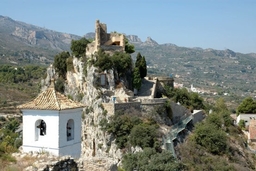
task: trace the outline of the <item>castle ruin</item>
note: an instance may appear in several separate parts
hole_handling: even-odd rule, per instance
[[[99,50],[100,49],[104,50],[107,53],[112,53],[118,51],[119,51],[123,52],[125,49],[125,36],[122,34],[114,32],[110,33],[107,33],[107,25],[103,23],[99,23],[101,22],[98,20],[96,20],[95,27],[95,40],[91,43],[87,45],[86,54],[87,55],[93,54]]]

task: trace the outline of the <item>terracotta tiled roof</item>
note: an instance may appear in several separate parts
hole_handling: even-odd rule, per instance
[[[256,120],[250,120],[249,127],[249,129],[250,139],[254,139],[255,141],[256,137]]]
[[[21,105],[18,106],[19,109],[28,109],[47,110],[60,110],[78,108],[86,106],[82,104],[77,102],[72,101],[62,94],[58,92],[54,89],[54,84],[52,83],[47,90],[46,90],[40,94],[32,101],[25,104]]]

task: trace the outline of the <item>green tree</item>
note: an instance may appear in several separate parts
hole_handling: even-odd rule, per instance
[[[205,108],[205,106],[203,102],[203,98],[198,95],[200,94],[193,92],[191,93],[190,94],[190,103],[193,108],[194,109],[198,109],[196,110],[203,109]]]
[[[142,81],[140,75],[139,68],[135,67],[133,73],[133,87],[137,89],[138,91],[141,87],[141,85]]]
[[[146,77],[147,75],[147,66],[146,61],[144,56],[142,57],[141,66],[140,73],[142,78]]]
[[[226,133],[216,126],[217,125],[211,124],[200,123],[196,125],[193,137],[194,141],[198,144],[204,147],[209,152],[215,154],[220,154],[225,153],[225,152],[227,148],[227,137]]]
[[[163,94],[177,103],[178,102],[183,105],[191,109],[205,109],[205,107],[204,102],[202,97],[200,97],[198,93],[192,92],[187,92],[189,91],[185,88],[179,89],[175,89],[171,87],[167,86],[164,87],[165,90]]]
[[[225,100],[222,98],[220,98],[216,101],[215,106],[215,111],[217,112],[224,111],[228,111],[228,109],[225,103]]]
[[[156,150],[152,148],[146,148],[141,152],[140,152],[133,154],[129,153],[125,155],[123,161],[122,160],[123,168],[127,171],[132,171],[136,170],[143,171],[179,171],[184,169],[185,168],[183,164],[177,161],[173,156],[171,152],[163,150],[161,153],[156,152]]]
[[[148,147],[149,147],[153,148],[157,139],[156,140],[157,134],[157,125],[152,125],[145,123],[137,125],[135,125],[132,129],[129,137],[129,141],[132,146],[139,146],[143,148]]]
[[[71,57],[67,58],[67,62],[66,60],[67,64],[67,71],[74,71],[73,58],[74,57],[69,56]]]
[[[183,89],[175,89],[176,92],[174,96],[174,100],[175,102],[179,102],[179,103],[188,107],[190,106],[190,98],[189,93],[186,88],[181,88]]]
[[[53,65],[57,72],[58,72],[59,76],[60,76],[64,79],[66,78],[67,68],[67,60],[70,56],[69,52],[64,52],[64,51],[60,53],[55,56]]]
[[[65,87],[64,82],[66,81],[61,77],[60,77],[56,80],[55,87],[56,91],[61,92],[59,93],[64,93]]]
[[[70,50],[71,48],[72,54],[76,57],[80,57],[85,56],[86,51],[86,47],[89,42],[90,44],[90,41],[83,37],[84,38],[82,38],[79,40],[73,40],[71,41],[71,45]]]
[[[139,68],[140,73],[140,77],[143,78],[147,75],[147,66],[146,61],[144,56],[142,56],[139,52],[136,57],[135,67]]]
[[[241,129],[245,129],[245,121],[241,119],[238,124],[238,125]]]
[[[239,106],[238,105],[237,111],[240,113],[256,113],[256,102],[251,98],[253,97],[249,97],[245,98]]]
[[[128,40],[125,36],[125,52],[129,54],[131,54],[135,52],[135,50],[134,45],[128,43],[130,42]]]
[[[132,129],[134,126],[139,124],[142,123],[142,120],[136,116],[131,116],[128,114],[117,114],[110,118],[110,122],[109,123],[103,122],[101,122],[101,125],[102,129],[108,132],[113,134],[116,139],[116,143],[118,147],[118,148],[122,148],[126,147],[128,142],[129,138],[128,138]]]
[[[126,70],[131,70],[132,68],[132,59],[130,55],[126,53],[119,52],[115,52],[113,55],[112,57],[111,55],[111,61],[112,59],[114,69],[117,71],[119,77],[123,75],[128,71]]]
[[[104,52],[104,51],[100,49],[96,54],[96,62],[93,64],[97,67],[100,68],[101,71],[108,70],[113,68],[113,63],[110,56]]]
[[[213,114],[208,115],[206,121],[207,124],[212,124],[218,128],[221,128],[222,124],[223,124],[222,119],[220,115],[216,113],[211,113]]]
[[[2,127],[0,127],[0,163],[2,159],[3,160],[13,160],[9,154],[17,151],[17,148],[22,144],[17,144],[16,141],[19,137],[19,134],[15,132],[18,128],[20,124],[21,121],[16,118],[10,118],[9,120],[4,123]]]
[[[138,67],[139,68],[141,64],[140,64],[142,60],[142,56],[139,51],[136,57],[135,66],[136,67]]]

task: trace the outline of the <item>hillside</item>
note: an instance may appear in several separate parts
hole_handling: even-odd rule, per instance
[[[233,51],[229,49],[223,50],[208,49],[194,48],[180,47],[174,44],[158,44],[153,40],[148,38],[145,42],[131,41],[134,39],[129,39],[135,46],[136,52],[141,52],[147,59],[148,70],[150,75],[161,75],[163,74],[167,76],[171,75],[176,78],[175,80],[183,83],[187,88],[192,84],[196,87],[203,88],[212,92],[216,91],[219,95],[223,95],[224,92],[234,96],[238,95],[239,96],[255,95],[254,90],[256,89],[254,76],[256,72],[256,65],[253,61],[256,59],[256,54],[244,54]]]
[[[168,76],[172,75],[177,83],[182,83],[189,88],[191,84],[204,91],[204,96],[210,100],[214,94],[220,95],[227,94],[226,99],[233,104],[237,104],[246,96],[256,96],[255,92],[256,86],[254,77],[256,64],[254,62],[256,55],[255,53],[249,54],[244,54],[230,50],[231,49],[222,50],[195,48],[181,47],[171,43],[160,44],[149,37],[143,42],[137,35],[126,35],[130,43],[134,44],[136,52],[132,55],[134,60],[136,55],[139,52],[146,57],[148,68],[148,75],[163,75]],[[51,63],[54,56],[61,51],[69,51],[70,43],[71,39],[79,39],[79,36],[63,33],[35,26],[18,21],[12,20],[11,18],[0,16],[0,64],[4,63],[18,65],[35,64],[48,65]],[[90,32],[84,36],[89,39],[94,39],[94,33]]]
[[[63,51],[69,51],[70,43],[72,39],[78,39],[81,37],[72,34],[62,33],[43,28],[28,24],[18,21],[16,21],[8,17],[0,16],[0,63],[22,64],[35,63],[43,64],[47,64],[51,63],[53,58],[58,52]]]

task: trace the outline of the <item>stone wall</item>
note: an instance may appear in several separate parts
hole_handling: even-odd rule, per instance
[[[153,99],[147,98],[142,98],[144,99],[140,99],[140,102],[143,104],[164,104],[167,100],[167,98],[151,98]]]
[[[171,77],[157,77],[158,81],[165,84],[166,85],[171,86],[169,87],[173,87],[174,83],[174,79]]]
[[[128,102],[126,103],[116,103],[115,106],[115,111],[126,110],[132,108],[139,110],[140,110],[140,107],[141,103],[139,102]]]
[[[201,110],[194,110],[193,113],[193,124],[197,124],[195,123],[200,122],[205,118],[204,112]]]
[[[142,115],[146,117],[154,119],[154,120],[160,124],[164,124],[170,126],[172,123],[170,116],[170,115],[166,109],[165,101],[162,101],[162,102],[155,103],[157,102],[149,103],[142,103],[141,106]]]
[[[140,110],[141,104],[140,102],[129,102],[125,103],[102,103],[105,110],[107,110],[110,115],[114,115],[115,113],[116,112],[122,110],[124,111],[125,110],[133,108],[137,110]]]
[[[158,83],[157,81],[157,86],[156,90],[157,88],[156,96],[154,97],[158,97],[160,93],[161,94],[162,94],[164,90],[164,86],[174,87],[174,79],[170,77],[157,77]]]
[[[180,119],[186,115],[192,114],[191,113],[188,109],[183,106],[173,102],[171,102],[172,116],[173,124],[178,123],[176,122],[180,121]]]
[[[115,112],[114,107],[114,103],[102,103],[103,106],[106,111],[109,111],[107,112],[111,115],[114,115],[114,110]]]
[[[122,46],[112,45],[101,45],[100,48],[102,49],[107,53],[122,52],[123,51],[123,47]]]
[[[100,48],[103,49],[106,51],[111,51],[109,52],[116,51],[124,51],[125,43],[124,36],[123,34],[115,33],[107,33],[107,25],[103,23],[99,23],[101,22],[98,20],[96,20],[95,29],[95,46],[97,51],[99,47]],[[114,44],[116,44],[116,47],[112,46],[110,46]],[[107,46],[104,46],[105,45]],[[116,48],[117,47],[119,48]]]
[[[157,93],[157,83],[158,81],[157,80],[153,80],[154,83],[152,89],[151,98],[155,98]]]

